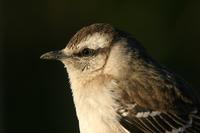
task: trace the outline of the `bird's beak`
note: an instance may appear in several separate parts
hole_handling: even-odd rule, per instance
[[[62,51],[54,51],[48,52],[40,56],[40,59],[53,60],[60,60],[70,57],[68,56],[61,50]]]

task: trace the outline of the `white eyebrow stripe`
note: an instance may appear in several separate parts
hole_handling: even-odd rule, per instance
[[[81,47],[79,48],[87,46],[88,48],[95,49],[101,48],[108,47],[110,43],[108,43],[112,40],[110,39],[111,37],[109,35],[105,34],[101,35],[103,34],[98,33],[94,33],[94,34],[86,36],[77,46],[77,47]]]

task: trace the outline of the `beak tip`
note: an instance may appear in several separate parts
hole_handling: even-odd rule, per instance
[[[42,55],[41,54],[40,59],[44,59],[44,56]]]
[[[49,59],[49,58],[48,54],[44,54],[40,56],[40,59],[44,60],[45,59]]]
[[[40,59],[45,60],[55,59],[55,55],[53,54],[51,53],[53,52],[47,52],[49,53],[45,53],[40,56]]]

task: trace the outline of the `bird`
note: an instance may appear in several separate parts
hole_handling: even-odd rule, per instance
[[[56,51],[47,52],[40,57],[41,59],[54,60],[58,60],[63,63],[69,78],[70,86],[72,91],[73,99],[81,133],[200,133],[200,112],[198,95],[193,91],[195,91],[183,78],[155,60],[150,56],[145,48],[130,34],[115,27],[110,24],[104,23],[95,23],[88,26],[83,27],[74,35],[63,49]]]

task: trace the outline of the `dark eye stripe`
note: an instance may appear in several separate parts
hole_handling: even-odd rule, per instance
[[[86,48],[82,50],[78,53],[74,53],[73,55],[79,57],[90,57],[95,55],[99,53],[104,53],[110,49],[108,48],[101,48],[94,50],[95,49]]]
[[[86,48],[84,49],[78,53],[74,55],[81,57],[86,57],[93,56],[95,54],[95,50],[93,49]]]

